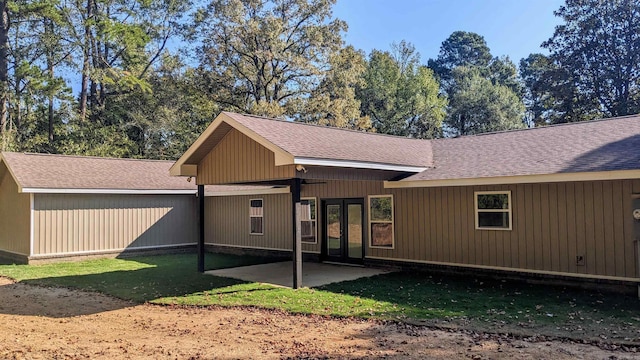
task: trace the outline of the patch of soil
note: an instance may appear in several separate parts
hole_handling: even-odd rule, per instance
[[[293,358],[383,358],[406,359],[418,358],[441,359],[461,358],[476,359],[525,359],[538,358],[567,359],[625,359],[640,358],[637,354],[629,351],[610,351],[591,345],[550,341],[531,341],[460,331],[442,331],[404,324],[386,323],[353,319],[331,319],[314,316],[292,315],[277,311],[240,308],[195,308],[137,305],[98,294],[57,288],[46,288],[16,283],[0,277],[0,359],[180,359],[241,358],[264,359]]]

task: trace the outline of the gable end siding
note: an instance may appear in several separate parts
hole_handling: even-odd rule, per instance
[[[30,250],[30,194],[18,193],[18,186],[8,171],[4,163],[0,163],[0,251],[5,251],[29,256]]]
[[[242,133],[235,129],[231,129],[216,147],[207,154],[198,165],[197,183],[210,185],[215,184],[225,184],[237,182],[244,182],[270,180],[289,179],[295,176],[295,169],[294,165],[275,166],[275,157],[274,153]]]

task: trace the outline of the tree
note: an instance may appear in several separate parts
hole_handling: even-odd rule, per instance
[[[449,85],[453,77],[453,70],[457,67],[461,66],[470,67],[487,68],[493,58],[489,48],[483,36],[472,32],[458,31],[454,31],[441,45],[440,50],[437,58],[428,60],[428,65],[434,72],[443,87],[443,91],[448,91]]]
[[[377,132],[402,136],[410,136],[420,138],[434,138],[442,135],[442,123],[445,113],[446,99],[439,94],[439,84],[435,79],[432,70],[419,64],[420,58],[412,44],[403,41],[392,45],[392,52],[386,52],[375,50],[371,52],[364,76],[364,86],[358,89],[358,97],[361,102],[362,113],[370,117],[373,125]]]
[[[158,61],[171,37],[175,35],[181,26],[180,22],[189,5],[189,0],[150,1],[146,0],[87,0],[83,2],[78,0],[69,4],[68,21],[74,25],[72,41],[76,47],[74,53],[75,67],[81,73],[79,103],[80,118],[84,120],[89,117],[94,121],[98,120],[109,99],[126,92],[152,91],[144,76]]]
[[[453,75],[456,90],[450,98],[450,105],[446,121],[447,127],[452,135],[470,135],[485,132],[524,128],[523,117],[525,108],[518,96],[510,89],[504,85],[494,84],[490,80],[483,77],[478,69],[474,67],[461,67],[454,68]]]
[[[521,81],[518,77],[518,67],[512,62],[508,56],[504,56],[502,57],[494,57],[491,62],[490,62],[486,71],[487,75],[486,76],[491,80],[494,85],[502,85],[507,87],[520,97],[522,97],[524,93],[523,85]]]
[[[559,67],[550,57],[542,54],[531,54],[526,58],[520,61],[520,75],[524,85],[524,101],[527,108],[526,120],[529,124],[535,126],[580,121],[599,116],[600,112],[595,110],[599,107],[593,102],[586,109],[584,105],[588,103],[583,94],[579,92],[572,75],[564,69]]]
[[[7,113],[9,88],[8,87],[9,83],[8,80],[9,76],[8,72],[9,56],[9,33],[10,27],[9,0],[0,0],[0,129],[2,146],[1,150],[6,150],[8,141],[7,134],[7,121],[8,117]]]
[[[305,101],[300,101],[301,108],[296,111],[296,120],[330,126],[363,130],[371,130],[371,122],[369,116],[362,116],[360,110],[361,102],[356,99],[355,88],[361,86],[364,82],[362,75],[365,70],[366,62],[362,53],[355,50],[352,46],[348,46],[330,57],[329,62],[330,66],[319,86],[312,91],[309,99]]]
[[[128,145],[137,139],[125,122],[126,117],[120,117],[127,95],[140,97],[153,91],[149,83],[148,73],[154,69],[170,37],[176,35],[181,17],[189,0],[76,0],[61,2],[57,0],[11,0],[0,4],[4,11],[4,25],[0,34],[0,126],[2,130],[2,148],[20,151],[61,152],[87,152],[98,155],[137,156],[135,149]],[[71,84],[78,84],[82,88],[77,100],[71,96]],[[69,74],[80,73],[78,79],[70,79]],[[91,124],[84,124],[85,117],[91,120]]]
[[[504,130],[522,127],[522,100],[523,88],[519,79],[516,66],[508,57],[493,57],[483,37],[475,33],[456,31],[449,36],[442,44],[437,58],[429,61],[429,65],[436,73],[442,82],[442,91],[448,95],[449,105],[447,110],[446,133],[453,135],[465,135],[488,131]]]
[[[55,106],[56,101],[66,100],[69,93],[63,79],[57,73],[58,67],[65,63],[69,56],[69,47],[61,40],[67,35],[68,25],[61,15],[63,11],[61,4],[56,0],[39,0],[35,1],[12,1],[7,3],[6,15],[8,20],[4,45],[7,51],[0,56],[0,67],[7,67],[1,83],[5,99],[3,103],[3,138],[2,145],[6,150],[9,146],[12,150],[32,150],[31,146],[50,152],[54,133],[54,122],[60,120],[60,110],[62,106]],[[49,146],[43,145],[49,142]]]
[[[341,32],[347,29],[343,21],[332,19],[331,7],[336,0],[213,0],[207,8],[199,11],[196,18],[197,33],[204,43],[198,52],[201,60],[200,69],[211,85],[210,95],[224,109],[262,115],[295,117],[301,106],[321,83],[327,70],[331,67],[330,61],[342,47]]]
[[[550,56],[555,66],[567,72],[568,78],[582,95],[577,99],[566,97],[574,94],[564,94],[554,91],[554,96],[566,103],[576,101],[576,106],[585,114],[601,113],[606,116],[619,116],[640,112],[640,3],[634,0],[614,0],[610,1],[590,0],[568,0],[554,14],[564,20],[564,24],[557,26],[552,37],[541,45],[550,51]]]

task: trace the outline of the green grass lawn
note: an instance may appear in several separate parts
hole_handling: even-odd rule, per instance
[[[127,300],[160,304],[240,306],[249,306],[279,309],[296,313],[401,320],[429,325],[452,326],[484,331],[515,333],[527,335],[538,334],[574,338],[640,343],[640,301],[634,297],[504,281],[490,281],[456,277],[432,276],[422,273],[394,273],[310,289],[295,290],[200,274],[195,271],[195,254],[181,254],[121,259],[105,259],[42,265],[0,265],[0,274],[28,284],[68,287],[100,292]],[[206,263],[209,269],[238,266],[267,262],[265,258],[207,254]]]

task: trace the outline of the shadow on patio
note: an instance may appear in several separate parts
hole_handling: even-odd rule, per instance
[[[237,279],[249,282],[254,282],[286,287],[292,287],[292,281],[293,263],[290,261],[281,262],[212,270],[206,272],[206,274],[222,277]],[[370,277],[390,272],[385,270],[355,266],[328,264],[326,263],[303,262],[303,274],[302,287],[317,287],[339,282],[355,280],[366,277]]]

